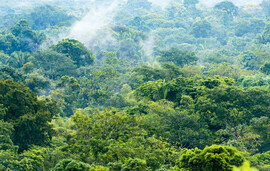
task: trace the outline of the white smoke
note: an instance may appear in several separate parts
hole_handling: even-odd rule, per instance
[[[114,1],[109,4],[103,5],[95,5],[95,7],[91,9],[85,17],[81,20],[75,23],[71,28],[70,33],[67,37],[76,39],[88,45],[94,40],[100,31],[106,28],[110,25],[113,24],[113,20],[116,13],[119,5],[119,1]],[[106,39],[110,35],[102,35],[104,36],[100,38]]]
[[[143,51],[144,51],[144,59],[142,60],[152,62],[154,61],[153,54],[153,49],[155,45],[154,35],[153,37],[152,33],[150,33],[148,39],[144,41],[141,42],[141,46]]]

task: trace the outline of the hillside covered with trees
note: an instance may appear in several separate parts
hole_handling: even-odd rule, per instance
[[[211,2],[195,0],[64,0],[35,1],[31,0],[2,0],[0,7],[0,171],[270,171],[270,0],[246,1],[221,1]]]

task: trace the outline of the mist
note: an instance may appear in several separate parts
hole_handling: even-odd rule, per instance
[[[260,3],[263,1],[261,0],[231,0],[229,0],[235,4],[235,5],[240,6],[246,5],[245,4],[250,2],[255,3]],[[207,6],[210,7],[211,7],[220,2],[225,1],[223,0],[200,0],[200,3],[202,3]]]
[[[89,43],[92,43],[93,39],[97,36],[97,33],[103,29],[105,29],[108,25],[112,24],[113,20],[119,4],[119,1],[114,1],[110,3],[105,5],[106,4],[97,5],[93,8],[79,21],[74,24],[71,28],[70,33],[68,36],[69,38],[73,38],[78,40],[89,46]],[[107,39],[112,37],[106,33],[108,35],[103,35],[103,40]]]
[[[89,48],[96,46],[105,48],[109,44],[115,41],[110,30],[109,26],[115,25],[114,20],[115,16],[119,10],[121,4],[126,2],[128,0],[107,0],[106,2],[102,1],[94,0],[74,0],[70,2],[70,3],[83,8],[89,11],[78,21],[73,24],[69,29],[69,31],[63,33],[58,37],[60,38],[53,41],[55,43],[60,40],[64,38],[71,38],[76,39],[85,44]],[[60,0],[47,0],[35,1],[31,0],[17,1],[16,0],[12,2],[4,1],[3,4],[16,4],[15,7],[18,8],[23,8],[25,9],[34,7],[43,4],[47,4],[56,5],[60,7],[64,8],[64,1]],[[153,48],[155,43],[153,38],[150,34],[149,39],[141,43],[142,49],[147,57],[151,58],[153,52]],[[158,6],[164,9],[172,0],[149,0],[153,6]],[[235,5],[242,6],[249,2],[257,3],[261,3],[263,0],[231,0]],[[200,3],[208,7],[211,7],[220,2],[225,0],[200,0]],[[84,4],[83,7],[79,4]],[[74,5],[74,11],[76,8]]]

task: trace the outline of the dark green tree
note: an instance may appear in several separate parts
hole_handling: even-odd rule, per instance
[[[260,70],[261,72],[267,75],[270,75],[270,61],[266,61],[261,67]]]
[[[13,67],[16,68],[22,68],[24,64],[26,64],[29,60],[30,56],[31,57],[30,53],[26,52],[24,53],[21,51],[17,51],[13,52],[10,56],[10,57],[8,61],[7,60],[8,65]]]
[[[3,65],[1,66],[0,67],[0,79],[10,79],[16,82],[24,82],[25,80],[25,76],[21,70],[10,67],[10,66]]]
[[[65,116],[71,116],[76,108],[77,107],[76,104],[79,105],[78,102],[79,98],[78,98],[80,91],[81,88],[79,83],[78,82],[74,77],[64,76],[62,78],[61,76],[60,82],[57,84],[56,89],[57,87],[56,91],[61,94],[64,101],[64,106],[65,106],[63,110]]]
[[[19,146],[19,151],[25,150],[29,148],[33,145],[46,145],[52,137],[53,132],[52,127],[49,123],[56,114],[56,103],[48,99],[42,100],[38,100],[37,95],[31,91],[28,87],[21,83],[16,83],[10,80],[0,80],[0,104],[2,104],[2,107],[7,109],[4,115],[2,118],[4,121],[12,124],[14,128],[13,136],[12,140],[14,144]]]
[[[95,59],[95,58],[91,51],[86,48],[82,43],[77,40],[73,39],[64,39],[61,41],[59,41],[57,45],[53,47],[52,48],[59,53],[61,53],[65,55],[75,62],[74,63],[77,65],[77,67],[90,65],[94,63]]]
[[[35,37],[35,33],[31,28],[27,20],[20,20],[17,24],[12,27],[11,28],[11,33],[17,38],[19,42],[18,49],[24,52],[32,52],[34,51],[36,46],[34,42]]]
[[[0,34],[0,50],[4,51],[5,53],[10,55],[13,52],[17,50],[19,50],[19,43],[20,43],[19,41],[13,34],[9,33],[7,34]]]
[[[11,123],[5,122],[2,120],[0,120],[0,150],[9,150],[16,153],[18,149],[18,147],[14,145],[12,141],[12,137],[14,130],[13,125]],[[1,115],[3,116],[6,114],[0,111],[0,118],[2,118]],[[0,105],[0,110],[4,110],[6,109],[1,108],[1,106]],[[5,112],[7,111],[3,111]]]
[[[0,52],[0,64],[7,65],[8,63],[8,59],[9,61],[10,56],[2,52]]]
[[[61,53],[59,53],[50,49],[46,50],[44,50],[38,51],[32,55],[34,56],[34,61],[33,61],[36,66],[37,67],[41,68],[45,71],[45,75],[50,78],[53,79],[55,79],[61,77],[65,75],[73,75],[75,71],[76,65],[74,65],[74,63],[72,59]]]

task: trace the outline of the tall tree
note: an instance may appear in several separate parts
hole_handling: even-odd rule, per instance
[[[214,8],[220,10],[225,11],[228,15],[233,16],[234,16],[238,15],[239,11],[238,7],[231,2],[229,1],[225,1],[221,2],[215,5]]]
[[[82,43],[77,40],[73,39],[63,39],[63,40],[58,42],[58,44],[54,47],[52,48],[55,50],[59,53],[65,54],[68,57],[74,61],[77,66],[77,67],[89,65],[93,64],[95,60],[95,58],[91,51],[86,48]]]
[[[7,63],[10,65],[8,66],[11,66],[15,68],[22,68],[24,64],[26,64],[29,60],[30,56],[31,57],[30,53],[26,52],[24,53],[21,51],[17,51],[15,52],[14,52],[11,54],[9,59]]]
[[[232,171],[234,166],[238,167],[242,165],[244,163],[245,159],[242,153],[238,151],[234,148],[232,147],[222,146],[212,145],[214,146],[206,147],[204,150],[194,149],[189,150],[184,154],[180,157],[180,167],[184,169],[190,170],[213,171]]]
[[[56,114],[56,103],[48,99],[42,100],[38,100],[37,95],[34,93],[22,83],[16,83],[10,80],[0,80],[0,103],[6,111],[1,117],[4,121],[12,124],[14,128],[13,136],[12,141],[13,139],[14,144],[19,146],[19,151],[25,150],[29,148],[33,145],[46,145],[52,137],[53,130],[49,123]]]

